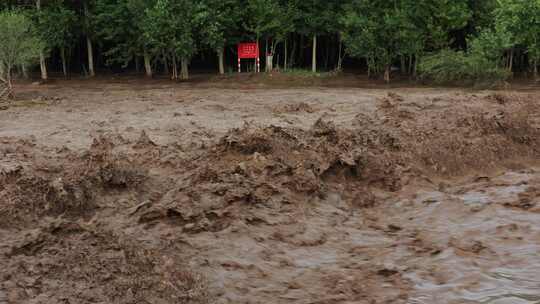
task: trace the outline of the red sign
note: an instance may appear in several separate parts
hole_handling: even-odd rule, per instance
[[[254,59],[259,58],[259,51],[258,44],[256,43],[241,43],[239,44],[238,45],[238,58],[241,59]]]

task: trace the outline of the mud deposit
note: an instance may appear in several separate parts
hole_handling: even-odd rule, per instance
[[[523,303],[540,304],[540,170],[537,161],[540,155],[540,106],[536,92],[466,92],[419,89],[383,90],[335,89],[197,89],[175,85],[83,84],[68,83],[40,88],[20,87],[20,99],[0,115],[0,303],[407,303]]]

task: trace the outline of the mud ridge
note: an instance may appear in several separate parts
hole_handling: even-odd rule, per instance
[[[191,129],[168,126],[166,132],[157,128],[133,132],[97,131],[87,147],[79,149],[42,144],[35,138],[2,137],[0,149],[0,262],[7,267],[1,275],[0,303],[248,303],[253,299],[259,302],[291,303],[407,303],[413,293],[416,271],[425,279],[436,274],[436,270],[415,269],[414,258],[432,261],[456,254],[461,257],[496,256],[501,249],[484,239],[442,235],[429,221],[446,223],[446,214],[454,215],[456,221],[472,214],[495,213],[491,207],[517,213],[528,221],[538,210],[538,180],[526,180],[528,172],[517,174],[524,184],[495,184],[490,174],[497,170],[509,170],[535,162],[540,157],[540,107],[532,98],[499,93],[482,96],[463,94],[446,99],[437,97],[412,100],[408,96],[392,93],[374,99],[373,112],[355,110],[355,104],[348,105],[347,119],[336,119],[323,104],[299,103],[273,107],[273,114],[315,115],[305,126],[275,122],[246,123],[220,132],[191,123]],[[481,204],[486,196],[497,195],[498,187],[515,189],[497,204]],[[466,176],[475,176],[469,188],[450,185]],[[518,228],[506,223],[499,230],[510,235]],[[472,189],[485,186],[495,192],[473,193]],[[469,206],[459,200],[468,196],[475,198]],[[442,284],[447,280],[442,274],[435,278]],[[163,132],[175,140],[163,141]]]

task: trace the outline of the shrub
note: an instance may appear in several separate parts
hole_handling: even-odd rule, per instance
[[[505,80],[511,75],[508,71],[498,66],[497,63],[477,53],[473,52],[468,53],[446,49],[436,53],[427,56],[423,58],[419,65],[418,70],[420,78],[424,80],[431,81],[438,84],[481,84],[485,83],[494,84]]]
[[[12,75],[12,69],[19,64],[27,64],[31,63],[39,57],[40,50],[43,49],[43,43],[38,37],[31,21],[26,15],[18,11],[8,11],[0,11],[0,71],[5,75],[0,75],[0,78],[4,78],[9,88],[11,88]]]

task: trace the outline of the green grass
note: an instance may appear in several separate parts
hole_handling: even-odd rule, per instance
[[[293,68],[291,69],[285,70],[281,70],[280,72],[285,75],[287,75],[295,77],[300,77],[309,78],[313,77],[318,78],[322,78],[334,76],[336,74],[333,72],[317,72],[315,73],[308,69],[303,69]]]
[[[314,73],[309,69],[296,68],[292,68],[287,70],[280,69],[278,73],[266,73],[262,67],[260,73],[249,72],[243,71],[242,74],[246,74],[259,75],[263,78],[272,77],[272,75],[278,75],[287,76],[293,79],[319,79],[333,77],[338,75],[338,73],[334,71],[330,71],[318,72]],[[239,74],[234,69],[228,68],[225,74],[228,77],[233,77]]]

